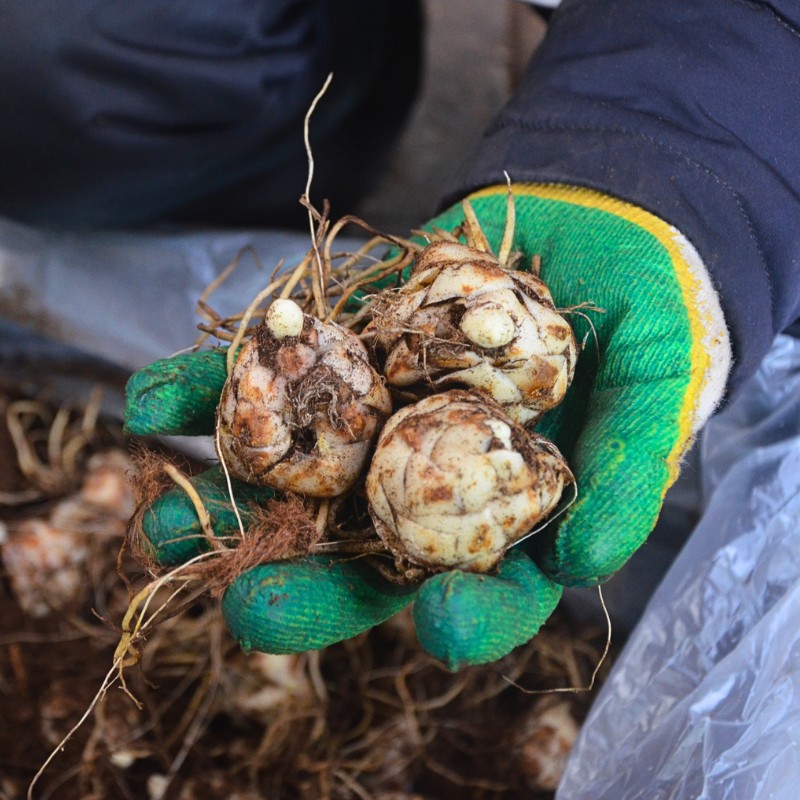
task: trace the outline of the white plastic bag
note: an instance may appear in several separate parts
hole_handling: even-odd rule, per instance
[[[782,335],[755,376],[727,409],[711,420],[704,433],[698,460],[704,507],[701,520],[654,595],[598,697],[572,753],[557,796],[559,800],[688,800],[724,798],[728,800],[790,799],[800,796],[800,341]]]

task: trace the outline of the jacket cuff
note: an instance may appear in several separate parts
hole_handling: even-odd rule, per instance
[[[685,0],[677,5],[654,0],[565,0],[551,18],[547,35],[515,95],[481,143],[477,155],[454,189],[451,198],[483,186],[503,182],[506,170],[513,181],[555,182],[591,188],[642,207],[680,230],[698,252],[718,292],[732,336],[736,363],[731,385],[736,386],[753,373],[775,336],[800,316],[800,254],[797,238],[800,222],[800,151],[787,133],[796,128],[800,96],[800,9],[797,4],[745,2],[741,0]]]

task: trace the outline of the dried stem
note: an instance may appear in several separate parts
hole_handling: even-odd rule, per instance
[[[508,186],[508,190],[506,202],[506,218],[503,236],[498,255],[498,260],[501,266],[507,266],[512,252],[516,218],[515,211],[515,206],[510,177],[506,172],[505,174]]]
[[[315,269],[312,274],[312,285],[316,307],[317,315],[322,320],[327,314],[327,309],[324,298],[323,288],[326,284],[323,263],[319,249],[319,237],[322,224],[315,226],[315,216],[310,199],[310,193],[314,171],[314,160],[310,140],[310,120],[319,102],[327,91],[333,77],[332,72],[327,78],[322,88],[313,100],[306,114],[304,122],[304,140],[308,162],[308,173],[304,197],[308,211],[310,232],[315,257],[314,261]]]
[[[120,663],[115,659],[105,677],[98,691],[80,718],[48,756],[34,775],[28,787],[26,796],[28,800],[33,800],[33,791],[38,781],[49,765],[82,726],[94,709],[117,679],[119,675]]]
[[[491,255],[492,251],[489,243],[476,216],[474,209],[469,201],[465,199],[461,202],[465,217],[465,221],[464,230],[468,246]]]
[[[311,263],[311,254],[310,251],[293,272],[290,277],[279,296],[282,299],[289,298],[299,282],[308,274],[309,267]]]
[[[220,446],[220,436],[219,421],[217,420],[215,427],[215,447],[219,461],[226,479],[226,485],[230,502],[237,520],[240,536],[242,541],[246,540],[246,535],[244,526],[233,491],[231,475]]]
[[[410,253],[406,252],[397,255],[387,262],[381,262],[372,269],[362,273],[362,277],[354,282],[346,289],[328,317],[328,321],[336,320],[355,293],[366,285],[382,280],[405,269],[412,261],[414,256]]]
[[[53,416],[45,403],[33,400],[21,400],[9,403],[6,409],[6,425],[14,447],[20,473],[35,486],[19,495],[15,493],[0,498],[0,502],[17,503],[43,497],[54,497],[71,489],[78,479],[80,470],[80,453],[89,447],[97,433],[97,423],[102,393],[95,389],[80,418],[75,419],[72,410],[61,406]],[[43,444],[45,459],[40,458],[37,449]]]
[[[264,269],[257,252],[253,246],[249,245],[239,250],[239,251],[231,262],[204,290],[197,302],[198,311],[205,309],[209,298],[214,291],[227,280],[230,276],[237,268],[241,260],[245,254],[250,254],[253,258],[258,268]]]

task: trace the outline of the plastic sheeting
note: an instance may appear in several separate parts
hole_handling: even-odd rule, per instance
[[[210,306],[223,315],[241,312],[268,282],[272,271],[282,258],[287,268],[298,264],[310,247],[310,234],[279,231],[170,231],[62,233],[44,231],[0,219],[0,317],[35,329],[92,356],[133,369],[191,346],[197,334],[196,300],[227,265],[239,256],[241,266],[211,295]],[[354,249],[358,243],[344,237],[336,243],[340,250]]]
[[[709,422],[701,441],[697,463],[704,509],[699,523],[653,596],[598,697],[573,751],[557,795],[558,800],[710,799],[745,800],[800,797],[800,340],[780,336],[757,374],[729,406]]]

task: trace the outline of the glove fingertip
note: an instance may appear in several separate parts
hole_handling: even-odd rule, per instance
[[[532,556],[547,575],[562,585],[570,587],[589,587],[604,583],[617,572],[644,543],[657,522],[670,474],[670,467],[665,458],[642,448],[629,448],[606,437],[603,450],[607,455],[604,460],[595,457],[593,475],[577,474],[579,496],[558,526],[550,526],[531,540],[528,549]]]
[[[215,350],[183,354],[156,361],[134,373],[126,384],[124,423],[125,432],[131,435],[206,435],[214,432],[216,408],[227,376],[225,350]]]
[[[141,531],[144,536],[147,552],[162,566],[176,566],[209,549],[209,545],[199,520],[196,507],[184,489],[176,486],[155,499],[144,511],[141,518]],[[238,533],[240,519],[245,528],[251,523],[253,506],[262,504],[274,496],[275,492],[270,487],[254,486],[234,479],[231,484],[237,505],[238,517],[231,502],[226,478],[221,468],[217,466],[189,479],[208,514],[211,528],[216,536],[223,537]]]
[[[447,572],[429,579],[422,587],[415,601],[413,612],[418,638],[423,648],[453,672],[467,666],[494,661],[531,639],[554,610],[561,597],[562,588],[548,579],[526,555],[514,550],[505,559],[497,576],[481,575],[456,571]]]
[[[222,611],[230,632],[245,651],[255,650],[275,654],[298,653],[322,648],[357,635],[388,619],[407,605],[413,597],[416,587],[397,586],[382,579],[369,567],[351,561],[331,562],[328,558],[310,557],[300,561],[262,564],[240,575],[227,589],[222,600]]]

